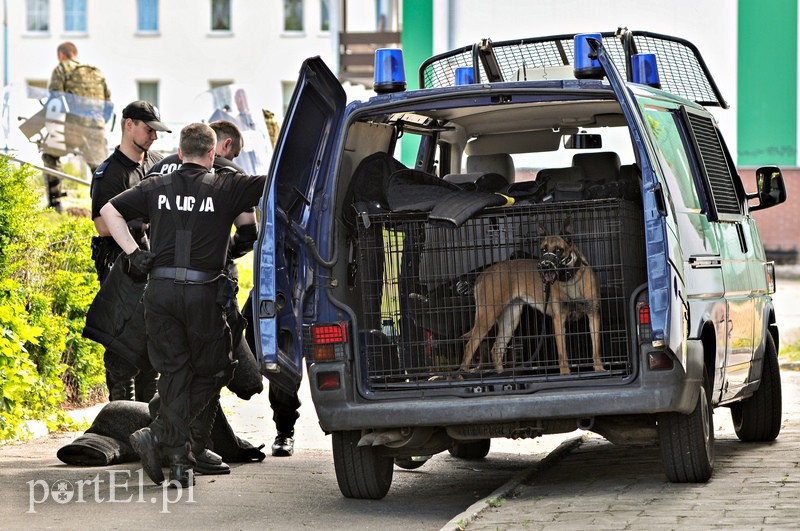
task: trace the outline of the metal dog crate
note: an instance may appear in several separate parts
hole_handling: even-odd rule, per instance
[[[363,314],[359,316],[359,364],[365,384],[374,392],[414,388],[465,387],[492,381],[503,389],[519,389],[549,380],[627,376],[632,373],[633,361],[630,346],[628,299],[635,288],[646,281],[642,212],[636,204],[618,199],[529,204],[487,209],[457,228],[430,224],[425,213],[391,213],[370,215],[368,228],[360,219],[358,230],[359,266],[358,270]],[[602,326],[600,340],[604,373],[594,372],[588,318],[582,317],[567,321],[563,329],[555,330],[551,318],[527,304],[505,352],[503,373],[496,373],[488,356],[497,332],[496,326],[487,334],[468,371],[459,371],[466,342],[464,336],[473,326],[476,311],[473,291],[477,277],[490,265],[507,260],[533,259],[538,269],[540,225],[551,235],[558,235],[567,219],[573,224],[571,238],[599,279]],[[560,375],[555,335],[564,334],[572,374]],[[566,303],[566,311],[580,307],[581,301]],[[524,274],[540,275],[534,268]],[[475,365],[483,357],[480,369]]]

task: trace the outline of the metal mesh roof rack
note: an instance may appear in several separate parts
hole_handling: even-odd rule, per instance
[[[420,87],[426,88],[454,86],[455,69],[459,67],[474,67],[475,83],[505,81],[514,81],[518,71],[534,68],[570,66],[574,53],[574,34],[561,35],[497,42],[485,39],[473,45],[453,50],[430,58],[421,65],[419,72]],[[728,107],[698,50],[692,43],[680,38],[643,31],[631,31],[623,28],[613,32],[601,33],[603,45],[619,69],[622,64],[630,81],[630,55],[637,53],[653,53],[657,57],[662,89],[705,106]]]

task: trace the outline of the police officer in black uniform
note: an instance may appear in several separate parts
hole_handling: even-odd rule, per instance
[[[232,372],[231,335],[225,316],[234,299],[234,287],[224,273],[231,226],[246,209],[258,205],[266,180],[266,176],[246,176],[240,173],[220,175],[212,171],[216,138],[214,131],[206,124],[190,124],[181,131],[179,152],[184,165],[171,175],[150,177],[112,200],[100,210],[111,233],[126,255],[129,269],[136,274],[150,272],[144,298],[149,355],[154,367],[161,373],[158,384],[161,403],[158,417],[150,426],[131,434],[131,443],[141,458],[145,470],[155,483],[162,484],[161,455],[169,458],[171,484],[186,487],[194,482],[192,444],[193,438],[206,432],[207,427],[197,425],[207,407],[218,400],[220,390],[228,381]],[[127,219],[150,219],[151,252],[141,250],[127,228]]]
[[[217,136],[217,143],[215,149],[214,171],[218,172],[227,168],[242,173],[246,172],[231,160],[239,155],[243,148],[243,136],[237,125],[227,120],[217,120],[208,124],[215,132]],[[158,162],[149,170],[148,175],[158,174],[165,175],[173,172],[179,168],[182,162],[180,155],[176,153],[165,157]]]
[[[198,425],[208,426],[208,434],[197,433],[193,441],[192,452],[196,460],[194,471],[206,475],[229,474],[230,469],[220,456],[210,449],[210,432],[213,422],[227,423],[223,413],[219,411],[218,404],[214,404],[204,410],[209,419],[198,419]],[[244,173],[244,170],[231,160],[239,155],[243,146],[243,137],[237,125],[227,120],[217,120],[209,124],[216,134],[217,138],[213,170],[220,175],[225,172]],[[248,208],[246,216],[240,216],[235,234],[231,237],[225,269],[227,277],[238,282],[238,271],[234,259],[243,256],[252,249],[257,237],[257,222],[254,208]],[[239,353],[236,349],[247,349],[247,345],[241,343],[241,329],[246,325],[237,305],[231,308],[226,317],[233,334],[233,349],[237,356],[252,355],[250,350]],[[176,153],[165,157],[150,169],[148,176],[171,174],[182,166],[182,158]]]
[[[271,448],[273,457],[288,457],[293,455],[294,437],[294,427],[299,415],[300,402],[297,391],[289,394],[275,385],[269,385],[268,395],[277,434]],[[217,172],[233,170],[243,173],[245,171],[233,162],[243,149],[243,136],[238,126],[231,121],[219,119],[208,124],[217,134],[216,155],[213,168]],[[231,239],[228,260],[226,268],[229,276],[238,280],[238,273],[234,259],[243,256],[252,249],[257,237],[256,219],[254,214],[251,223],[242,222]],[[164,158],[151,169],[150,175],[171,173],[180,167],[181,160],[177,153]],[[254,336],[251,325],[246,331],[246,344],[250,354],[255,353]],[[248,298],[242,312],[247,322],[252,323],[251,298]],[[198,471],[205,461],[198,458]],[[236,345],[236,338],[234,348],[244,348],[244,345]]]
[[[121,250],[110,234],[99,210],[114,196],[134,186],[145,177],[153,165],[162,159],[161,155],[149,150],[159,131],[171,132],[161,119],[157,108],[145,101],[134,101],[122,110],[122,138],[112,155],[101,164],[94,173],[90,190],[92,201],[92,215],[98,235],[92,239],[92,254],[100,283],[104,281]],[[121,355],[106,349],[104,357],[110,400],[133,399],[148,402],[154,393],[157,374],[152,367],[137,367]],[[126,224],[140,248],[147,248],[146,224],[140,219],[132,219]]]

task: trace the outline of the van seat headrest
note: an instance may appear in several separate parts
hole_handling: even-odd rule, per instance
[[[597,181],[610,182],[618,179],[620,167],[620,159],[617,153],[613,152],[597,152],[595,153],[579,153],[574,155],[572,161],[572,167],[581,167],[585,175],[590,181]]]
[[[486,155],[471,155],[467,157],[467,173],[495,173],[504,177],[508,183],[513,183],[515,179],[515,168],[513,160],[509,154],[505,153],[497,153]]]

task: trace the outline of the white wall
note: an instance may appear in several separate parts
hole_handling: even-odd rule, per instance
[[[283,102],[282,82],[296,82],[301,63],[307,57],[319,55],[330,65],[333,52],[330,34],[319,31],[319,1],[306,0],[304,10],[305,33],[283,33],[283,2],[279,0],[232,0],[232,33],[214,35],[210,30],[210,0],[160,0],[159,35],[136,35],[136,0],[88,0],[87,35],[70,35],[63,32],[63,1],[50,0],[50,34],[32,35],[25,32],[25,2],[21,0],[5,0],[8,4],[8,53],[9,80],[17,96],[27,80],[47,80],[56,63],[56,46],[69,39],[79,48],[79,60],[100,67],[105,74],[117,112],[137,97],[137,81],[160,81],[160,107],[164,121],[177,131],[186,123],[207,119],[210,112],[203,104],[201,94],[209,89],[209,80],[231,80],[248,88],[251,111],[266,107],[281,118]],[[167,149],[174,147],[173,138],[159,139],[158,148]],[[37,103],[29,101],[18,105],[20,110],[28,110]],[[108,139],[113,146],[119,139],[118,129]],[[15,129],[16,117],[12,116],[11,128]]]
[[[622,25],[632,30],[650,31],[680,37],[693,43],[700,51],[723,96],[732,107],[726,110],[710,108],[718,119],[731,153],[736,154],[737,48],[737,3],[729,0],[564,0],[434,0],[435,53],[472,44],[483,38],[499,41],[538,36],[577,33],[614,31]]]
[[[304,16],[306,31],[300,35],[282,32],[283,2],[279,0],[231,0],[233,31],[228,35],[215,35],[210,32],[210,0],[160,0],[159,36],[136,35],[136,0],[88,0],[88,33],[84,36],[63,34],[63,0],[50,0],[50,34],[43,36],[25,35],[25,1],[6,0],[8,8],[9,74],[18,101],[10,120],[12,131],[16,128],[16,118],[38,105],[35,101],[19,102],[21,88],[28,79],[47,79],[56,63],[56,45],[70,39],[79,47],[81,61],[97,65],[104,71],[118,111],[137,96],[136,80],[160,80],[160,106],[164,120],[178,130],[187,122],[207,119],[208,110],[199,96],[209,89],[209,80],[229,79],[248,88],[251,109],[268,108],[280,116],[283,103],[282,85],[295,83],[303,59],[317,54],[333,66],[334,45],[329,34],[319,32],[319,1],[305,0]],[[732,154],[736,152],[737,8],[730,0],[526,0],[434,0],[434,53],[466,45],[488,36],[496,41],[540,35],[615,30],[619,25],[683,37],[698,46],[721,91],[733,109],[716,112]],[[347,29],[365,31],[375,28],[375,0],[349,0]],[[160,139],[158,148],[173,149],[174,139]],[[117,130],[109,139],[113,146],[119,139]],[[25,147],[18,137],[13,140],[17,146]],[[338,0],[331,0],[332,10],[338,5]],[[330,13],[335,30],[335,13]]]

